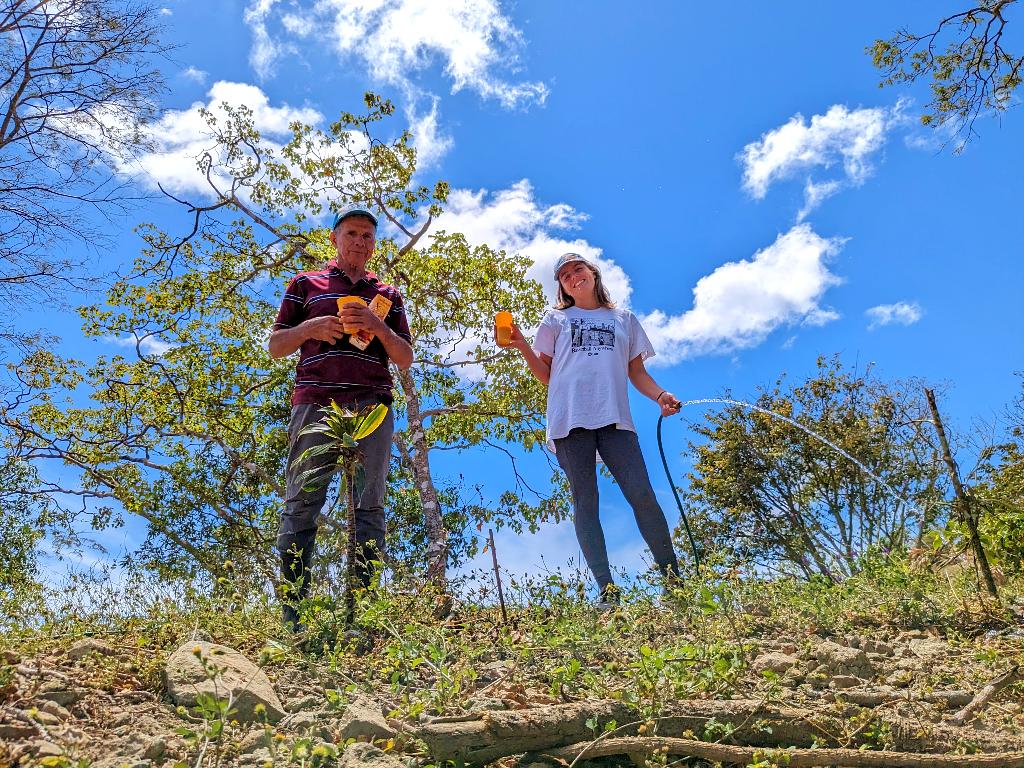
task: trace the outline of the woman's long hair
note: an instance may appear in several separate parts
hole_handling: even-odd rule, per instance
[[[600,307],[611,309],[615,307],[615,302],[612,301],[608,292],[603,283],[601,273],[597,266],[586,260],[581,258],[580,261],[590,270],[594,277],[594,289],[597,302]],[[561,310],[575,305],[575,300],[565,292],[560,281],[557,281],[558,285],[557,300],[554,307]]]

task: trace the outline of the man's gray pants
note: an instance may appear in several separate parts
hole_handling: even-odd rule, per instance
[[[289,602],[299,601],[309,593],[310,569],[320,513],[326,501],[330,483],[323,483],[313,490],[303,490],[298,478],[305,470],[333,465],[338,455],[333,451],[294,466],[297,459],[305,450],[328,441],[322,433],[299,435],[303,428],[324,418],[320,405],[300,404],[292,407],[288,430],[289,438],[285,507],[281,518],[277,544],[281,558],[283,590]],[[386,418],[376,430],[357,444],[362,456],[362,465],[355,484],[357,502],[355,514],[356,576],[365,587],[371,579],[370,561],[383,561],[385,541],[385,518],[383,505],[394,429],[394,416],[390,406]],[[347,409],[358,410],[376,405],[376,399],[345,404]]]

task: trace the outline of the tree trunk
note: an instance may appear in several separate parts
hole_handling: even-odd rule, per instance
[[[429,463],[429,445],[426,439],[419,396],[412,374],[407,369],[397,372],[407,405],[408,421],[408,451],[411,462],[414,479],[420,497],[428,539],[427,560],[427,578],[435,583],[443,593],[447,590],[446,569],[448,550],[447,533],[444,527],[439,505],[437,492],[433,481]]]
[[[948,468],[956,498],[956,506],[969,531],[972,548],[988,592],[998,602],[999,596],[989,564],[979,534],[976,515],[974,514],[970,499],[961,482],[957,465],[952,457],[947,438],[937,406],[934,391],[925,387],[924,391],[933,417],[933,423],[937,432],[944,460]]]

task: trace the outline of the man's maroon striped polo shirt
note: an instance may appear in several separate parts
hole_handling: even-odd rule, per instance
[[[388,367],[389,359],[381,341],[375,338],[364,352],[349,344],[347,335],[334,343],[310,339],[301,345],[292,400],[292,405],[305,404],[327,405],[332,401],[342,404],[369,396],[388,404],[392,402],[393,381]],[[393,302],[385,322],[395,333],[411,343],[411,336],[401,294],[395,287],[383,283],[371,272],[354,284],[333,261],[322,270],[301,273],[292,279],[287,288],[273,330],[295,327],[312,317],[338,314],[337,299],[342,296],[357,295],[370,302],[378,293]]]

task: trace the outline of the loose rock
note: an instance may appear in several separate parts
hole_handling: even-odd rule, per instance
[[[101,656],[112,656],[117,654],[115,649],[103,642],[92,638],[85,638],[74,643],[67,651],[67,655],[70,660],[78,661],[88,656],[94,655]]]
[[[367,767],[378,768],[404,768],[404,763],[395,757],[384,752],[378,748],[368,743],[357,743],[348,746],[339,757],[338,762],[339,768],[363,768]]]
[[[874,675],[874,668],[864,651],[862,650],[839,645],[830,641],[824,641],[815,648],[815,654],[819,662],[827,668],[829,674],[833,676],[842,675],[849,675],[870,680]]]
[[[755,659],[752,664],[753,671],[759,674],[769,670],[777,674],[783,674],[791,668],[798,664],[800,660],[793,656],[782,652],[776,651],[764,654]]]
[[[359,739],[387,739],[395,736],[396,732],[387,722],[378,706],[367,697],[357,696],[345,709],[337,723],[339,740],[343,741],[350,738]]]
[[[35,753],[37,757],[53,757],[62,756],[64,753],[62,748],[58,745],[52,742],[46,741],[36,742],[35,749]]]
[[[39,709],[43,712],[47,712],[62,721],[72,718],[70,712],[62,706],[50,699],[42,701],[39,705]]]
[[[848,675],[837,675],[832,678],[830,682],[830,687],[837,689],[846,689],[856,687],[863,684],[865,681],[857,677]]]
[[[195,707],[199,693],[206,693],[223,699],[231,697],[233,718],[243,722],[251,722],[263,719],[255,710],[262,704],[267,721],[275,723],[285,716],[283,706],[265,673],[240,653],[226,646],[204,642],[188,642],[176,649],[167,660],[164,673],[168,693],[175,703],[187,707]],[[206,668],[200,660],[206,661]]]
[[[167,753],[167,744],[164,739],[158,737],[148,742],[142,752],[142,757],[147,760],[158,761]]]
[[[90,692],[86,689],[72,689],[58,688],[53,690],[43,690],[37,693],[37,698],[51,701],[63,707],[67,707],[83,699]]]
[[[27,725],[7,723],[0,723],[0,739],[13,741],[27,739],[38,733],[35,729]]]

